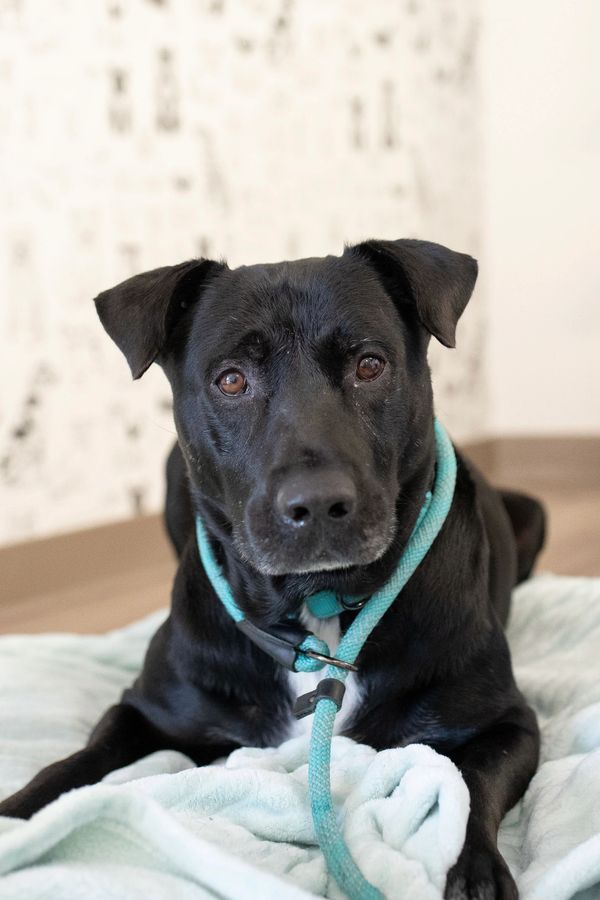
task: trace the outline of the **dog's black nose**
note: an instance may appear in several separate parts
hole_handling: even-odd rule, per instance
[[[297,526],[320,523],[324,525],[331,525],[341,520],[350,518],[354,513],[356,505],[356,488],[352,479],[346,474],[340,471],[323,470],[292,475],[282,484],[277,493],[275,502],[278,513],[286,525]]]

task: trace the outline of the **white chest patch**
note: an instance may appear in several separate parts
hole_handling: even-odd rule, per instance
[[[325,641],[329,647],[331,654],[335,655],[340,638],[339,616],[326,619],[318,619],[314,617],[304,608],[300,616],[302,624],[319,638]],[[336,716],[334,727],[334,734],[338,734],[343,729],[360,702],[360,688],[354,673],[350,673],[345,682],[346,689],[341,709]],[[323,677],[323,670],[315,672],[299,673],[289,673],[290,690],[296,697],[314,690],[319,682]],[[311,733],[313,716],[307,716],[299,720],[293,719],[290,727],[289,738]]]

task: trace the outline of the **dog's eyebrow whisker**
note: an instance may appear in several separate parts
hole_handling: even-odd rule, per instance
[[[159,422],[152,421],[151,424],[157,428],[175,436],[176,437],[178,437],[177,432],[173,429],[169,428],[158,423]]]
[[[361,420],[365,425],[372,435],[377,439],[379,439],[379,436],[376,431],[372,426],[368,419],[363,412],[359,409],[359,415]]]

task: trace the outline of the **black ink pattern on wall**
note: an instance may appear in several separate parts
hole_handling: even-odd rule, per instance
[[[140,383],[131,383],[126,365],[96,319],[91,299],[101,290],[138,271],[200,255],[228,258],[232,264],[341,251],[344,242],[370,237],[424,236],[477,254],[479,227],[477,49],[477,0],[441,0],[435,3],[346,0],[254,0],[245,4],[221,0],[106,0],[102,3],[0,0],[0,163],[5,176],[0,183],[0,328],[5,376],[0,383],[0,543],[158,510],[163,498],[163,460],[174,437],[168,389],[160,370],[152,368]],[[478,432],[484,423],[485,387],[480,373],[484,320],[480,297],[464,317],[455,354],[432,347],[439,410],[455,437]]]

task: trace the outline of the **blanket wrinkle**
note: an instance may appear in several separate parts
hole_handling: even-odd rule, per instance
[[[275,748],[240,748],[219,763],[199,769],[182,753],[162,750],[107,776],[102,783],[68,793],[27,822],[0,818],[0,897],[4,900],[100,900],[175,897],[183,899],[259,897],[263,900],[304,900],[311,897],[342,898],[316,845],[307,792],[307,739],[299,736]],[[522,900],[592,900],[600,897],[600,678],[597,648],[600,644],[600,579],[540,575],[516,589],[508,632],[518,684],[539,715],[543,741],[540,767],[523,799],[505,816],[498,842],[518,882]],[[366,877],[390,899],[441,900],[446,874],[461,850],[469,808],[468,790],[454,764],[425,745],[413,744],[380,752],[337,735],[332,745],[332,789],[348,845]],[[165,616],[162,611],[107,635],[6,636],[0,639],[0,797],[14,792],[44,765],[81,748],[102,711],[115,701],[140,667],[148,641]]]

